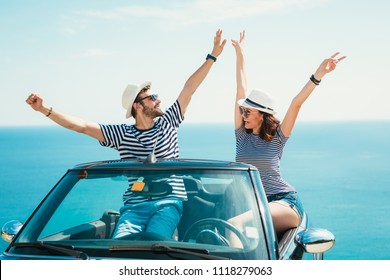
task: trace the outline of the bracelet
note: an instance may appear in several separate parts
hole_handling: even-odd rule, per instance
[[[315,85],[319,85],[321,81],[322,80],[318,80],[313,76],[315,75],[311,75],[310,78],[310,79]]]
[[[49,117],[51,114],[53,109],[51,106],[48,113],[46,116],[47,117]]]
[[[215,63],[217,59],[218,58],[210,54],[208,54],[206,58],[206,60],[208,59],[212,59]]]

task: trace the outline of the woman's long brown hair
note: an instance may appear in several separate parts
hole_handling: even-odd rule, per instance
[[[259,137],[264,140],[268,142],[272,140],[276,133],[276,130],[280,123],[280,121],[270,114],[262,112],[259,111],[260,114],[263,114],[263,120],[262,124],[260,128],[260,132]],[[245,129],[247,133],[252,133],[252,129]]]

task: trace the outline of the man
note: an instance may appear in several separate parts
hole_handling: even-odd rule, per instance
[[[110,147],[119,151],[121,159],[145,159],[153,150],[156,158],[166,159],[179,157],[177,130],[182,121],[193,94],[203,81],[217,58],[221,54],[227,39],[221,41],[222,30],[218,30],[214,38],[214,45],[211,54],[207,55],[206,60],[188,79],[174,104],[164,113],[160,108],[160,100],[157,95],[151,93],[151,82],[146,82],[140,85],[128,85],[122,96],[122,104],[126,111],[126,118],[134,117],[135,125],[103,125],[93,122],[87,121],[65,114],[45,105],[41,96],[35,93],[31,94],[26,101],[33,109],[43,114],[58,124],[68,129],[88,135],[98,140],[102,146]],[[173,188],[172,194],[165,197],[149,201],[132,191],[132,187],[139,182],[140,178],[129,178],[130,187],[123,197],[124,205],[120,210],[121,214],[113,238],[121,238],[133,233],[144,231],[161,234],[168,237],[172,236],[179,221],[182,213],[182,201],[186,199],[185,190],[180,178],[173,177],[168,179]]]

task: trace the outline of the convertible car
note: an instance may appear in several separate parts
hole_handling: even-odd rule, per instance
[[[332,248],[335,239],[332,233],[324,229],[308,228],[308,220],[306,213],[298,227],[289,230],[280,237],[275,234],[267,202],[258,171],[254,166],[242,163],[207,160],[181,160],[153,160],[148,162],[119,160],[96,162],[78,165],[70,169],[51,190],[24,224],[14,220],[5,224],[2,229],[2,237],[10,243],[0,259],[163,259],[203,260],[208,259],[222,260],[229,259],[268,260],[303,259],[307,253],[309,258],[323,259],[324,252]],[[143,231],[122,236],[118,238],[113,237],[124,201],[124,197],[134,193],[149,200],[162,200],[172,196],[178,184],[185,187],[182,216],[173,235],[168,237],[155,233]]]

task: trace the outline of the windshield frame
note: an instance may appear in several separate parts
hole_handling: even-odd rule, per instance
[[[247,251],[247,256],[241,252],[229,252],[233,258],[255,259],[253,258],[269,259],[273,257],[274,251],[269,249],[270,245],[273,241],[273,236],[269,237],[270,225],[268,219],[270,218],[264,192],[259,179],[258,170],[246,169],[226,169],[220,168],[215,170],[208,168],[203,169],[195,168],[187,168],[171,170],[169,169],[152,169],[146,171],[150,173],[169,174],[174,173],[179,175],[187,173],[200,175],[215,172],[222,174],[225,173],[230,173],[234,176],[247,179],[247,193],[250,194],[252,203],[251,209],[255,215],[256,225],[256,229],[259,235],[259,243],[263,244]],[[112,176],[108,174],[115,174],[120,177],[131,172],[145,172],[145,170],[133,169],[135,170],[109,169],[82,169],[77,169],[69,170],[54,187],[40,204],[28,220],[14,240],[14,244],[40,241],[39,236],[42,231],[62,202],[73,189],[81,180],[91,179],[95,176],[105,174],[105,176]],[[72,241],[54,242],[63,245],[72,245],[83,250],[89,251],[88,255],[94,256],[98,248],[103,250],[113,246],[128,246],[128,242],[107,239],[97,240],[90,240],[86,239],[76,242]],[[184,248],[188,247],[177,243],[169,243],[169,246],[176,248]],[[223,250],[211,250],[213,254],[219,254],[224,256],[229,255],[224,253]],[[153,245],[151,241],[138,245],[149,246]],[[259,254],[255,252],[261,247],[264,252]],[[18,249],[13,252],[15,253],[21,249]],[[198,245],[194,247],[202,248]],[[48,240],[42,239],[46,242]]]

